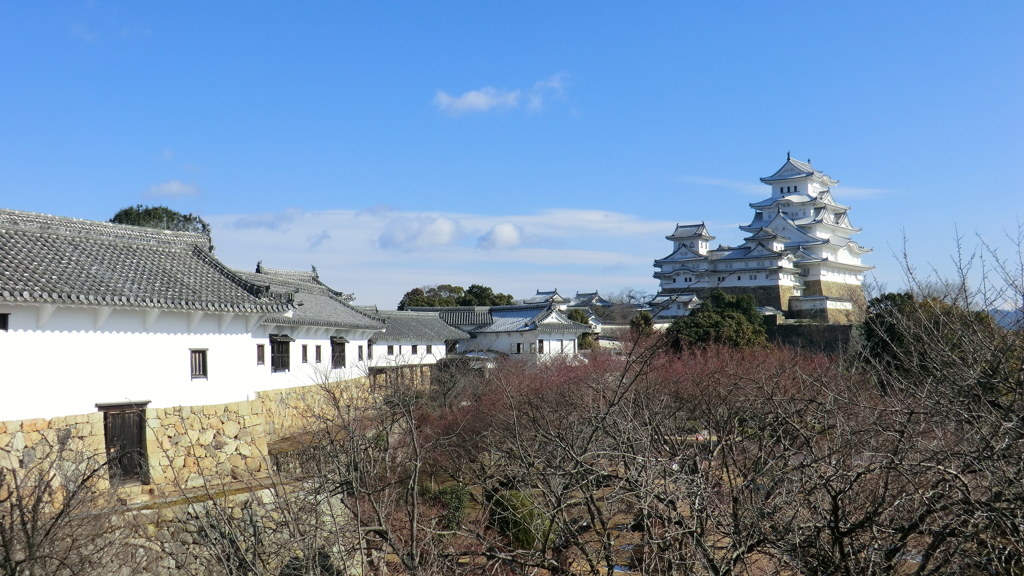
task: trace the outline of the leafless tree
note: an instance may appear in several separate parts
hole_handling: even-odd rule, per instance
[[[127,510],[110,490],[99,485],[106,475],[105,461],[84,456],[86,452],[60,432],[55,446],[50,446],[44,441],[19,456],[10,451],[0,451],[0,574],[7,576],[24,576],[42,574],[66,575],[129,574],[144,565],[144,560],[133,544],[136,535],[133,523],[126,521]]]

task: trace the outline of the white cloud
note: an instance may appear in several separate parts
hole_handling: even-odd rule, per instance
[[[303,212],[301,208],[289,208],[282,212],[276,213],[255,213],[242,216],[230,224],[234,227],[241,229],[262,228],[272,230],[277,230],[289,224],[302,215]]]
[[[484,249],[509,248],[514,248],[519,246],[522,241],[521,233],[518,227],[508,221],[494,226],[485,234],[478,239],[477,246]]]
[[[564,91],[564,74],[557,74],[547,78],[536,82],[527,95],[528,107],[532,110],[540,110],[545,106],[545,101],[554,98],[562,98]]]
[[[477,90],[472,90],[457,96],[453,96],[444,91],[438,91],[433,101],[439,110],[453,116],[474,112],[486,112],[493,109],[510,108],[518,108],[524,100],[526,108],[533,111],[539,111],[552,99],[563,98],[565,74],[557,74],[536,82],[530,89],[499,90],[490,86]]]
[[[451,244],[455,241],[458,234],[458,224],[450,218],[443,216],[435,217],[421,217],[417,218],[399,217],[388,222],[378,238],[381,247],[407,251],[412,251]]]
[[[689,176],[679,176],[680,182],[690,183],[723,188],[727,188],[753,195],[766,196],[771,194],[770,188],[763,184],[756,184],[745,182],[724,179]]]
[[[177,180],[170,180],[170,181],[150,187],[143,195],[148,198],[163,197],[171,197],[194,196],[198,195],[200,191],[196,185],[192,184],[183,183]]]
[[[416,286],[449,282],[465,286],[479,282],[500,291],[524,297],[541,288],[618,290],[627,284],[654,292],[652,260],[667,254],[671,247],[663,238],[673,229],[675,222],[645,220],[632,215],[607,211],[559,209],[526,214],[491,215],[445,212],[414,212],[382,207],[376,210],[304,211],[295,207],[281,212],[204,216],[213,226],[218,255],[228,266],[250,269],[259,259],[272,268],[306,269],[310,263],[316,264],[324,280],[337,289],[356,293],[359,303],[393,307],[405,292]]]
[[[435,97],[434,102],[441,111],[453,115],[459,115],[471,112],[485,112],[494,108],[514,108],[518,106],[520,95],[520,90],[506,91],[498,90],[492,87],[487,87],[479,90],[473,90],[456,97],[450,95],[443,91],[438,91]]]

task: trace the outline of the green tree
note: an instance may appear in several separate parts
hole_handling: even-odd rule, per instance
[[[458,286],[447,284],[432,286],[425,286],[413,289],[407,292],[399,304],[400,309],[411,307],[439,307],[508,305],[513,303],[513,296],[509,294],[496,293],[493,289],[487,286],[476,284],[471,285],[468,290]]]
[[[167,230],[198,233],[209,235],[211,231],[210,225],[200,217],[192,214],[184,214],[171,209],[165,206],[146,206],[140,204],[120,209],[109,221],[112,223]]]
[[[674,348],[679,349],[686,347],[703,347],[711,345],[722,345],[736,347],[767,346],[767,337],[761,316],[757,309],[756,302],[752,295],[730,296],[717,289],[711,296],[689,315],[675,320],[667,329]]]
[[[588,314],[582,308],[572,308],[568,314],[568,320],[589,326],[589,321]],[[583,333],[578,336],[578,349],[583,350],[592,350],[595,346],[594,334],[588,332],[587,333]]]
[[[631,328],[641,334],[647,335],[653,331],[653,317],[648,311],[640,311],[630,319],[630,324]]]
[[[1000,328],[989,313],[970,310],[937,297],[917,298],[911,292],[886,293],[870,300],[862,330],[866,350],[870,358],[889,374],[909,382],[930,380],[959,369],[968,364],[975,367],[976,379],[988,380],[1005,366],[1020,366],[1021,351],[1014,338],[1006,331]],[[992,384],[989,388],[1000,388]]]
[[[446,284],[432,286],[425,286],[413,289],[406,293],[398,305],[400,309],[411,307],[452,307],[460,305],[459,300],[464,297],[465,291],[462,287]]]
[[[459,304],[469,306],[484,306],[509,305],[513,303],[513,296],[509,294],[495,293],[493,289],[487,286],[476,284],[472,284],[465,292],[464,296],[459,300]]]

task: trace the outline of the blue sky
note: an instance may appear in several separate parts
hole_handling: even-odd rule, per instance
[[[947,269],[955,231],[998,241],[1024,211],[1024,3],[881,3],[385,3],[37,3],[0,1],[0,207],[104,220],[123,206],[148,202],[200,214],[213,224],[217,254],[231,266],[317,267],[326,281],[358,296],[358,303],[392,307],[408,288],[432,283],[483,283],[524,298],[536,289],[613,291],[628,285],[654,292],[651,262],[670,251],[665,237],[677,222],[706,220],[720,243],[737,244],[752,213],[747,204],[768,194],[757,178],[776,171],[789,151],[840,181],[834,197],[854,208],[851,216],[879,280],[898,288],[901,274],[893,256],[904,230],[917,265]]]

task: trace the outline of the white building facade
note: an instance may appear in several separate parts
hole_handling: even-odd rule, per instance
[[[850,238],[861,230],[852,226],[849,216],[850,207],[835,202],[831,190],[838,182],[804,162],[787,157],[786,163],[771,176],[761,178],[761,182],[771,187],[771,196],[749,205],[755,212],[750,224],[739,228],[748,234],[741,246],[711,248],[712,237],[704,224],[677,225],[676,230],[666,238],[674,244],[672,253],[654,263],[657,270],[654,275],[660,282],[658,319],[687,314],[691,307],[678,296],[686,294],[705,299],[715,288],[731,294],[752,294],[759,305],[784,311],[789,318],[802,318],[844,323],[855,321],[864,307],[863,274],[873,268],[862,263],[861,256],[871,251]]]
[[[0,421],[85,413],[95,410],[100,403],[163,406],[214,404],[243,400],[260,390],[312,384],[322,378],[323,368],[332,369],[337,379],[359,376],[358,347],[383,330],[383,322],[352,310],[338,293],[320,285],[308,293],[295,288],[271,287],[272,275],[246,276],[228,269],[213,256],[209,235],[166,231],[0,209],[0,362],[5,368],[0,380]],[[333,369],[339,348],[345,363]]]

